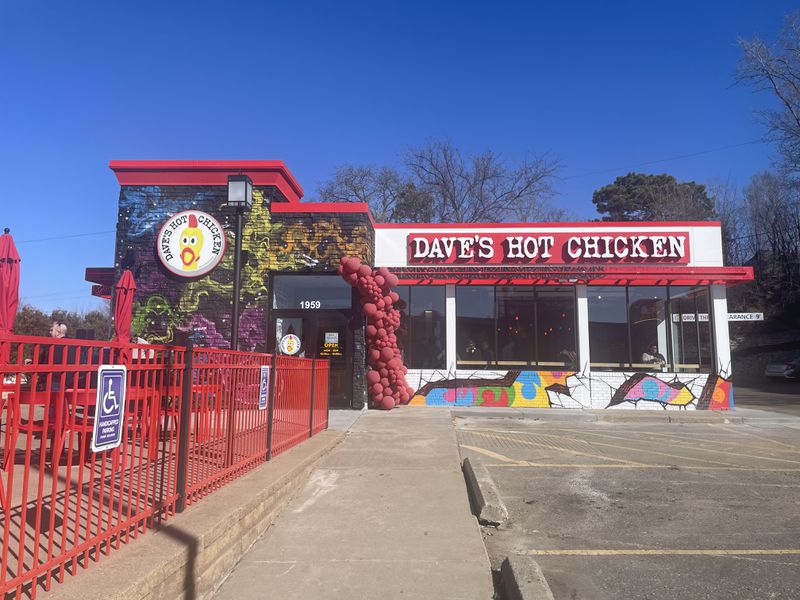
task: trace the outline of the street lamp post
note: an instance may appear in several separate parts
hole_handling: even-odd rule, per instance
[[[231,350],[238,350],[239,330],[242,240],[243,218],[244,211],[252,209],[252,180],[246,175],[241,174],[228,176],[228,206],[236,209],[236,222],[234,260],[234,279],[231,342]],[[235,415],[238,391],[234,385],[234,391],[230,394],[231,402],[228,413],[226,465],[230,466],[234,460]]]
[[[243,211],[252,209],[252,180],[246,175],[229,175],[228,180],[228,206],[236,209],[236,225],[234,259],[234,278],[231,349],[238,351],[240,304],[241,268]]]

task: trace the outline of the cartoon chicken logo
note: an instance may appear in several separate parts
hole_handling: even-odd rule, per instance
[[[182,232],[180,238],[180,252],[181,266],[184,271],[197,271],[198,264],[203,243],[203,232],[199,229],[197,217],[191,213],[188,218],[188,225]]]

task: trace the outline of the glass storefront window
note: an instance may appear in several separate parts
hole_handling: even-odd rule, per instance
[[[457,340],[457,368],[469,369],[497,366],[511,368],[536,367],[577,369],[578,362],[576,338],[576,314],[574,288],[543,286],[464,286],[456,288]]]
[[[713,366],[713,342],[708,288],[701,286],[588,286],[588,299],[591,367],[600,370],[627,370],[685,372],[710,372]]]
[[[589,342],[592,368],[599,370],[686,372],[709,372],[713,369],[714,351],[708,287],[700,286],[588,286]],[[456,366],[460,369],[506,368],[581,369],[577,348],[577,315],[574,286],[456,286]],[[397,334],[408,368],[446,369],[445,286],[403,286],[397,289],[402,318]]]
[[[667,292],[665,287],[661,286],[628,287],[628,315],[630,326],[631,358],[633,367],[642,370],[652,370],[657,371],[666,369],[668,350],[668,335],[666,317]]]
[[[622,286],[589,286],[588,291],[589,337],[591,368],[609,369],[629,367],[630,363],[629,340],[628,336],[626,288]]]
[[[710,371],[713,367],[713,358],[714,354],[713,345],[713,338],[711,328],[711,313],[709,303],[709,290],[705,287],[696,288],[696,297],[698,316],[699,352],[699,362],[701,370]]]
[[[535,291],[533,287],[508,286],[497,286],[495,294],[497,322],[497,356],[499,365],[525,365],[535,361],[535,344],[534,335],[535,313]]]
[[[410,290],[409,307],[409,339],[410,359],[408,366],[412,368],[429,369],[444,369],[446,361],[445,352],[445,286],[411,286]]]
[[[576,323],[575,296],[574,288],[568,287],[537,287],[536,296],[537,361],[540,366],[551,367],[565,367],[569,369],[578,369],[575,323]]]
[[[670,319],[672,342],[671,358],[676,371],[692,372],[711,370],[713,353],[711,330],[711,322],[709,308],[708,291],[707,287],[671,286],[670,291]]]
[[[421,369],[442,369],[446,367],[445,345],[446,341],[445,322],[445,286],[400,286],[395,289],[399,296],[398,308],[401,313],[401,324],[396,334],[404,359],[404,363],[408,368]]]
[[[273,279],[273,309],[306,309],[310,310],[329,309],[348,309],[352,307],[352,287],[337,275],[276,275]]]
[[[490,286],[458,286],[456,290],[456,341],[458,365],[467,368],[476,368],[495,362],[495,305],[494,296],[495,288]]]
[[[400,350],[403,357],[403,362],[406,367],[411,368],[410,358],[409,337],[409,292],[410,286],[405,285],[394,288],[394,291],[398,294],[399,298],[396,308],[400,311],[400,326],[396,329],[395,333]]]

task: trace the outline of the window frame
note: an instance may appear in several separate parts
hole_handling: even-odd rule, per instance
[[[574,367],[577,371],[580,364],[580,352],[578,336],[578,314],[577,291],[576,286],[480,284],[482,285],[456,286],[456,306],[455,317],[456,347],[459,348],[459,329],[458,324],[459,314],[458,310],[459,306],[458,290],[469,288],[491,288],[492,292],[494,360],[488,361],[465,361],[456,357],[456,368],[464,370],[479,370],[503,368],[515,370],[521,367],[549,371],[568,370],[573,367],[566,361],[556,366],[552,361],[540,361],[539,324],[539,290],[558,288],[568,292],[572,302],[572,340],[576,357]],[[533,289],[533,300],[534,304],[533,315],[533,359],[528,361],[516,360],[501,360],[499,355],[498,340],[498,288],[514,289],[518,288]]]
[[[592,357],[592,350],[590,346],[590,368],[599,372],[641,372],[645,371],[694,374],[712,373],[716,358],[716,343],[714,335],[714,315],[712,309],[710,285],[676,285],[654,286],[650,285],[598,286],[589,285],[586,290],[591,293],[592,288],[623,287],[625,291],[627,346],[627,361],[613,367],[605,366],[612,363],[597,363]],[[633,362],[633,349],[631,333],[630,304],[630,288],[660,287],[665,289],[665,309],[667,356],[666,363],[662,369],[645,369],[637,362]],[[674,303],[679,304],[685,297],[684,295],[673,297],[672,292],[673,288],[685,288],[689,290],[703,290],[706,296],[710,345],[709,350],[709,362],[706,366],[703,362],[698,304],[698,294],[691,296],[694,319],[695,333],[698,352],[697,368],[691,367],[686,363],[679,363],[674,360],[674,339],[672,321]],[[677,315],[681,315],[679,323],[679,334],[681,348],[680,355],[684,356],[683,335],[683,314],[679,308]],[[591,317],[587,303],[587,325],[591,326]],[[676,365],[682,365],[679,369]]]
[[[405,284],[397,287],[406,289],[408,293],[408,298],[406,310],[401,312],[401,319],[404,312],[407,325],[407,333],[405,337],[404,344],[401,350],[404,363],[408,369],[429,370],[445,370],[447,366],[447,303],[446,286],[442,285],[419,285]],[[412,325],[413,321],[412,309],[413,301],[413,288],[441,289],[443,305],[444,309],[442,315],[444,337],[442,346],[444,358],[442,366],[436,367],[422,367],[412,366],[415,362],[415,358],[413,350],[413,329]]]

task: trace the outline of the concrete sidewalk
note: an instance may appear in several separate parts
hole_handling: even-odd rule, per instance
[[[491,600],[493,589],[489,562],[475,518],[471,515],[450,412],[404,406],[388,413],[375,411],[365,412],[350,429],[348,436],[312,473],[309,482],[259,541],[247,553],[215,595],[216,600],[242,600],[269,597],[287,599],[421,599],[438,598]]]

